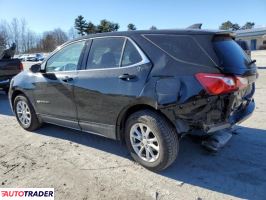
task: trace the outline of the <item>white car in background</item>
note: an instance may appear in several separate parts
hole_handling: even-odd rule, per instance
[[[27,60],[29,56],[29,54],[23,54],[19,56],[18,59],[20,59],[22,61],[27,61]]]

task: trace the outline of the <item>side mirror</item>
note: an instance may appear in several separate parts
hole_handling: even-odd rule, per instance
[[[31,72],[36,73],[41,72],[41,65],[39,64],[35,64],[31,66],[30,69]]]

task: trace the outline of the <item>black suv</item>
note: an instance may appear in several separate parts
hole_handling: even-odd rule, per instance
[[[133,158],[147,168],[156,171],[164,169],[170,165],[177,157],[179,146],[179,139],[186,134],[195,134],[209,135],[219,130],[226,129],[246,119],[253,111],[255,106],[253,97],[257,75],[257,70],[254,63],[234,40],[230,32],[195,30],[156,30],[154,31],[140,31],[118,32],[91,35],[65,43],[54,51],[41,65],[33,65],[30,71],[25,71],[16,76],[11,82],[9,97],[11,105],[21,126],[25,129],[31,131],[35,130],[44,122],[71,128],[119,140],[125,141]]]

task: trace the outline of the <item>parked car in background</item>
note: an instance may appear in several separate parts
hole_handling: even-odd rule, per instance
[[[151,31],[138,31],[116,32],[91,35],[65,43],[51,54],[41,65],[33,65],[30,71],[24,71],[12,79],[9,97],[10,103],[19,123],[24,129],[32,131],[40,127],[43,122],[54,124],[104,136],[110,138],[125,141],[132,157],[146,168],[156,171],[164,169],[174,162],[178,153],[180,139],[187,134],[210,135],[217,131],[226,129],[248,118],[254,110],[255,104],[253,97],[257,75],[257,70],[255,64],[232,38],[231,32],[223,31],[183,30],[155,30]]]
[[[6,91],[4,92],[8,93],[10,82],[12,78],[23,70],[23,66],[20,60],[21,59],[1,59],[0,62],[0,89]]]
[[[44,59],[44,55],[40,53],[35,53],[37,54],[32,54],[28,56],[27,61],[43,61]]]
[[[237,44],[245,51],[248,56],[251,56],[251,51],[247,42],[248,41],[240,40],[236,40]]]
[[[19,59],[22,61],[27,61],[29,54],[21,54],[23,55],[19,55],[18,58]]]

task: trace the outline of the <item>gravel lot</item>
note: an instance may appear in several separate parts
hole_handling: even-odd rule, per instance
[[[210,153],[204,150],[198,142],[188,137],[181,140],[179,157],[173,165],[162,173],[154,173],[147,170],[132,161],[127,152],[126,147],[118,142],[97,136],[79,132],[51,125],[47,125],[35,132],[25,132],[17,123],[10,109],[6,95],[0,92],[0,183],[1,187],[51,187],[55,188],[56,199],[61,200],[112,199],[213,199],[266,199],[266,193],[266,85],[266,67],[261,67],[259,71],[260,77],[257,83],[257,88],[255,97],[257,105],[256,110],[252,117],[239,126],[235,128],[233,137],[227,145],[217,153]]]

